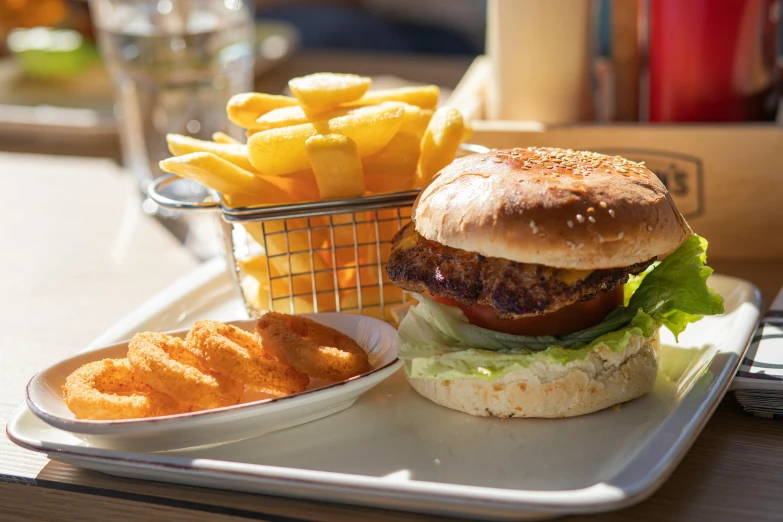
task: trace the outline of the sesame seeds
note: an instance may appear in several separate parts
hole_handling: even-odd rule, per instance
[[[624,236],[624,232],[619,232],[617,235],[617,239],[622,239]]]
[[[493,151],[494,154],[510,157],[517,161],[522,162],[530,168],[541,169],[551,175],[556,173],[567,174],[576,177],[587,177],[591,174],[603,170],[603,174],[611,176],[614,172],[626,177],[637,176],[648,177],[652,174],[641,163],[637,163],[618,156],[613,157],[593,152],[545,147],[529,147],[524,149],[517,148],[500,151]]]
[[[597,236],[599,243],[604,243],[605,241],[604,236],[602,234],[598,233]]]
[[[536,234],[539,232],[539,228],[536,224],[534,220],[531,220],[529,224],[534,234]]]
[[[599,216],[605,220],[603,212],[607,212],[610,218],[617,219],[616,210],[610,207],[609,195],[599,190],[603,183],[616,183],[624,185],[653,182],[655,175],[641,164],[616,156],[610,156],[592,152],[546,147],[517,148],[495,149],[481,157],[481,162],[492,162],[498,165],[497,171],[514,171],[518,176],[516,180],[520,191],[533,190],[542,197],[560,199],[565,192],[571,192],[586,205],[573,209],[581,213],[573,216],[565,222],[569,229],[574,229],[576,224],[596,224]],[[537,225],[530,230],[538,237],[546,235],[546,229]],[[609,239],[614,240],[613,232]],[[636,190],[633,186],[628,190]]]
[[[647,228],[648,231],[652,231],[653,229],[654,228],[650,225],[648,225]]]

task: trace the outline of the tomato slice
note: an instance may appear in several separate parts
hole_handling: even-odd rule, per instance
[[[471,324],[496,331],[526,336],[558,335],[575,332],[597,324],[612,310],[623,303],[623,286],[621,285],[611,291],[602,293],[597,297],[591,300],[568,305],[553,312],[542,315],[512,319],[498,319],[493,308],[489,306],[475,304],[469,307],[451,299],[429,295],[434,300],[452,306],[457,306],[462,310]]]

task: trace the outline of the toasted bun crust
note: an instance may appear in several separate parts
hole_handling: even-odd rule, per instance
[[[691,235],[692,231],[675,206],[667,190],[653,172],[638,164],[621,158],[586,152],[549,148],[519,148],[472,155],[455,161],[443,169],[435,179],[419,196],[413,212],[416,229],[425,238],[452,247],[519,262],[583,270],[624,267],[672,252]]]
[[[537,363],[524,370],[512,372],[495,381],[476,379],[445,380],[409,378],[410,385],[423,396],[443,406],[478,416],[558,418],[576,416],[593,412],[640,397],[652,389],[656,380],[659,340],[657,332],[653,338],[633,337],[624,353],[614,353],[607,350],[595,349],[585,360],[571,362],[565,365],[553,363]]]

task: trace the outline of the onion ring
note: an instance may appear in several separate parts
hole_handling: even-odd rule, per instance
[[[160,333],[146,332],[137,334],[131,340],[128,347],[128,358],[142,381],[151,387],[195,406],[199,409],[209,409],[238,404],[244,389],[242,383],[226,376],[207,370],[187,348],[183,339]]]
[[[190,412],[191,406],[153,389],[142,382],[134,371],[128,359],[105,359],[83,365],[67,377],[63,389],[63,397],[67,406],[79,419],[100,420],[113,420],[162,416]]]
[[[256,331],[264,351],[269,352],[295,369],[312,377],[333,381],[340,381],[364,373],[370,369],[367,354],[353,339],[334,329],[304,317],[268,312],[257,321]]]
[[[188,348],[202,364],[218,372],[230,375],[243,382],[249,387],[276,396],[284,396],[304,391],[309,383],[309,378],[306,374],[298,372],[283,362],[265,353],[260,347],[255,335],[234,326],[215,321],[203,320],[195,323],[186,337],[186,343]]]

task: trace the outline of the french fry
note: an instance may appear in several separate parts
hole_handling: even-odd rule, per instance
[[[224,144],[228,144],[243,145],[241,142],[230,136],[222,132],[219,131],[212,134],[212,140],[217,143]]]
[[[211,142],[173,134],[168,137],[169,147],[174,157],[159,163],[165,171],[191,178],[220,192],[225,204],[232,207],[290,203],[404,190],[426,183],[444,165],[453,160],[459,141],[469,139],[472,128],[451,110],[436,110],[439,94],[437,85],[370,91],[370,79],[354,75],[321,73],[290,80],[292,97],[255,93],[236,94],[226,106],[230,120],[246,129],[247,145],[222,132],[213,133]],[[249,236],[259,244],[262,254],[238,260],[241,289],[251,309],[299,313],[338,310],[357,313],[360,300],[365,314],[380,316],[382,299],[386,305],[401,301],[403,292],[391,284],[382,267],[389,255],[391,238],[410,217],[410,210],[397,208],[271,221],[241,223]]]
[[[288,107],[282,107],[274,109],[259,117],[256,121],[253,128],[248,130],[248,133],[254,134],[258,131],[304,124],[309,122],[307,115],[301,106],[292,106]]]
[[[314,174],[310,171],[304,171],[284,176],[257,176],[279,189],[283,193],[275,192],[271,194],[266,193],[260,194],[232,194],[224,197],[226,204],[230,207],[244,207],[257,205],[290,203],[294,202],[317,201],[320,197]],[[279,199],[272,200],[273,195]]]
[[[283,279],[273,279],[273,286],[280,287],[274,295],[283,297],[272,297],[271,301],[272,305],[270,309],[270,296],[266,268],[266,260],[263,255],[248,259],[239,261],[240,271],[240,287],[250,307],[258,311],[272,310],[278,312],[287,313],[291,311],[291,299],[294,305],[294,313],[310,313],[314,311],[312,295],[305,295],[289,297],[287,281]],[[335,310],[334,296],[321,294],[316,296],[322,310]]]
[[[248,136],[264,130],[286,127],[308,123],[320,123],[335,118],[348,115],[353,111],[361,109],[361,107],[347,108],[340,108],[324,112],[311,112],[301,106],[276,108],[257,119],[256,127],[248,130]],[[420,129],[419,136],[423,135],[427,123],[432,114],[432,110],[428,110],[430,116],[425,119],[421,117],[422,109],[414,105],[398,102],[404,108],[403,122],[400,130],[410,125],[411,129]]]
[[[401,177],[397,175],[382,173],[374,173],[370,172],[365,174],[365,184],[367,192],[371,194],[380,194],[404,191],[414,189],[415,175],[415,170],[413,175]]]
[[[420,154],[420,137],[411,133],[399,131],[385,147],[378,152],[362,159],[362,164],[366,174],[381,174],[394,175],[404,178],[410,177],[412,182],[416,170]]]
[[[404,104],[391,102],[365,107],[357,108],[350,111],[345,115],[322,122],[317,122],[313,124],[319,134],[340,134],[348,137],[356,143],[359,154],[363,157],[376,153],[389,143],[399,129],[404,119],[405,113]]]
[[[379,287],[370,286],[366,288],[362,288],[361,294],[363,307],[379,305],[381,292]],[[341,308],[353,308],[358,307],[358,299],[359,293],[354,289],[350,290],[341,290],[340,294]],[[390,283],[386,283],[383,290],[384,299],[386,303],[402,301],[402,289],[396,287]]]
[[[356,144],[359,155],[363,157],[376,153],[390,142],[401,126],[404,114],[404,107],[397,103],[390,103],[356,109],[345,115],[321,122],[267,130],[254,134],[248,139],[248,153],[251,164],[263,175],[282,175],[309,169],[310,163],[306,149],[306,141],[317,134],[340,134],[351,138]]]
[[[258,117],[276,108],[297,105],[300,103],[294,98],[285,96],[260,93],[243,93],[232,96],[227,105],[227,114],[230,121],[243,128],[249,129],[253,127]]]
[[[363,165],[365,173],[365,184],[368,192],[378,194],[413,189],[420,152],[420,140],[418,136],[401,130],[389,143],[386,147],[377,153],[363,159]]]
[[[336,310],[335,297],[339,300],[341,308],[355,311],[358,306],[357,275],[361,277],[361,294],[366,313],[373,314],[373,306],[380,314],[380,289],[376,286],[380,282],[377,249],[374,245],[358,246],[358,263],[353,245],[355,225],[357,239],[363,242],[374,242],[377,233],[376,226],[369,213],[332,215],[331,221],[336,225],[334,229],[334,262],[331,249],[317,253],[327,257],[313,256],[317,291],[316,298],[319,311]],[[263,229],[266,231],[266,245],[270,253],[269,270],[272,277],[268,281],[266,258],[262,255],[240,261],[240,275],[253,277],[261,282],[242,280],[243,292],[252,306],[259,310],[269,309],[269,282],[273,290],[272,301],[274,310],[288,312],[292,297],[296,313],[314,312],[309,253],[294,253],[290,255],[291,290],[287,275],[289,271],[288,256],[278,255],[286,251],[285,236],[278,233],[284,230],[283,221],[265,222],[262,229],[260,223],[248,223],[243,225],[257,240],[259,244],[264,245]],[[306,249],[306,242],[297,230],[307,226],[316,227],[328,223],[330,218],[307,218],[287,219],[288,249],[293,252]],[[387,276],[382,273],[385,303],[401,301],[402,291],[391,284]],[[380,230],[382,240],[387,241],[398,227],[396,223],[383,222],[378,225],[382,230],[384,225],[394,225],[386,234]],[[336,297],[334,290],[334,281],[331,269],[333,265],[337,267],[338,289]],[[385,244],[381,255],[389,255]],[[333,244],[329,241],[322,246],[328,247]]]
[[[307,107],[320,110],[333,108],[345,103],[351,102],[360,99],[367,91],[371,84],[370,78],[360,76],[352,74],[324,73],[316,73],[307,76],[294,78],[289,81],[288,85],[294,97]]]
[[[179,156],[196,152],[206,152],[214,154],[236,165],[246,171],[252,172],[255,171],[248,158],[247,146],[242,144],[233,144],[217,143],[210,141],[201,140],[177,134],[168,134],[166,137],[169,150],[175,156]]]
[[[383,102],[386,103],[399,103],[404,109],[403,124],[402,122],[401,128],[414,124],[420,120],[423,109],[415,105],[408,104],[403,102]]]
[[[240,289],[249,307],[254,310],[261,311],[269,309],[269,289],[264,287],[262,281],[256,277],[251,275],[247,275],[240,278]]]
[[[355,142],[346,136],[334,134],[312,136],[306,142],[306,150],[312,166],[321,197],[327,199],[331,198],[352,197],[364,194],[365,190],[365,185],[361,159]]]
[[[421,138],[424,134],[434,112],[432,109],[421,109],[418,113],[404,120],[399,132],[404,132],[415,135]]]
[[[317,134],[315,127],[311,124],[302,124],[293,126],[267,130],[253,134],[248,139],[248,152],[251,163],[261,172],[267,175],[283,175],[311,168],[305,146],[307,139]]]
[[[288,295],[289,290],[287,281],[277,278],[280,274],[274,265],[270,261],[269,267],[274,278],[270,281],[268,277],[267,264],[267,258],[263,255],[257,255],[242,259],[237,261],[241,272],[252,276],[257,279],[268,295],[271,281],[271,286],[274,290],[273,295],[278,296]]]
[[[273,259],[277,256],[291,252],[307,251],[309,247],[306,237],[307,218],[298,218],[294,219],[244,223],[243,227],[246,231],[259,245],[265,249],[265,253]],[[294,267],[293,273],[306,272],[310,270],[309,261],[300,268]],[[289,270],[280,268],[278,275],[283,273],[287,274]],[[287,244],[286,234],[289,236]],[[299,234],[302,230],[305,234]]]
[[[273,200],[286,197],[285,193],[274,185],[263,179],[212,153],[206,152],[196,152],[189,154],[168,158],[158,164],[163,171],[196,181],[222,193],[230,195],[237,194],[256,194],[263,195]]]
[[[252,273],[248,271],[241,276],[240,285],[245,298],[252,309],[259,311],[270,310],[270,300],[269,289],[265,284],[266,278],[265,273]],[[272,306],[271,310],[283,313],[291,313],[291,300],[294,305],[294,313],[298,314],[315,312],[312,295],[297,295],[299,296],[275,298],[271,300]],[[380,290],[377,286],[361,289],[363,314],[380,317]],[[337,297],[342,311],[350,313],[358,313],[358,298],[359,292],[355,289],[342,289],[337,292]],[[325,292],[319,290],[316,296],[319,312],[337,311],[334,290]],[[402,301],[402,290],[393,286],[390,282],[384,286],[385,305]],[[387,312],[387,321],[392,318]]]
[[[463,133],[461,138],[461,142],[463,143],[469,140],[471,137],[473,133],[473,128],[469,121],[467,120],[463,120],[464,122],[464,126]]]
[[[333,225],[333,238],[326,242],[326,246],[332,248],[321,252],[326,263],[337,268],[338,288],[355,288],[357,281],[357,272],[362,271],[362,285],[377,284],[378,280],[377,268],[370,270],[366,267],[377,263],[378,257],[375,242],[379,231],[376,227],[373,212],[359,212],[355,213],[340,214],[331,216],[330,221]]]
[[[336,109],[332,111],[322,112],[310,113],[300,106],[293,107],[284,107],[273,110],[258,118],[256,124],[257,126],[249,132],[255,133],[259,131],[317,122],[327,120],[348,114],[351,109]]]
[[[311,265],[310,248],[306,231],[298,232],[276,233],[283,231],[283,221],[275,221],[262,224],[256,222],[244,223],[243,226],[249,235],[260,245],[265,248],[273,270],[272,276],[292,275],[293,294],[304,294],[312,291],[311,269],[321,272],[315,273],[316,283],[316,289],[321,290],[334,289],[334,280],[331,270],[332,266],[324,261],[322,257],[314,254]],[[288,220],[288,229],[296,229],[305,228],[307,224],[307,219]],[[289,294],[287,277],[284,281],[286,286],[283,294],[274,293],[276,297]],[[314,241],[313,248],[322,247]],[[264,240],[264,231],[266,231],[266,244]],[[285,252],[293,252],[289,257]]]
[[[456,108],[448,107],[442,107],[435,111],[422,139],[418,170],[416,178],[416,186],[424,188],[439,171],[453,160],[455,156],[464,132],[464,122],[461,114]]]
[[[439,95],[439,88],[434,85],[419,86],[396,88],[371,91],[367,92],[364,96],[349,105],[355,106],[370,105],[390,101],[396,101],[418,106],[424,109],[433,109],[437,106]]]

